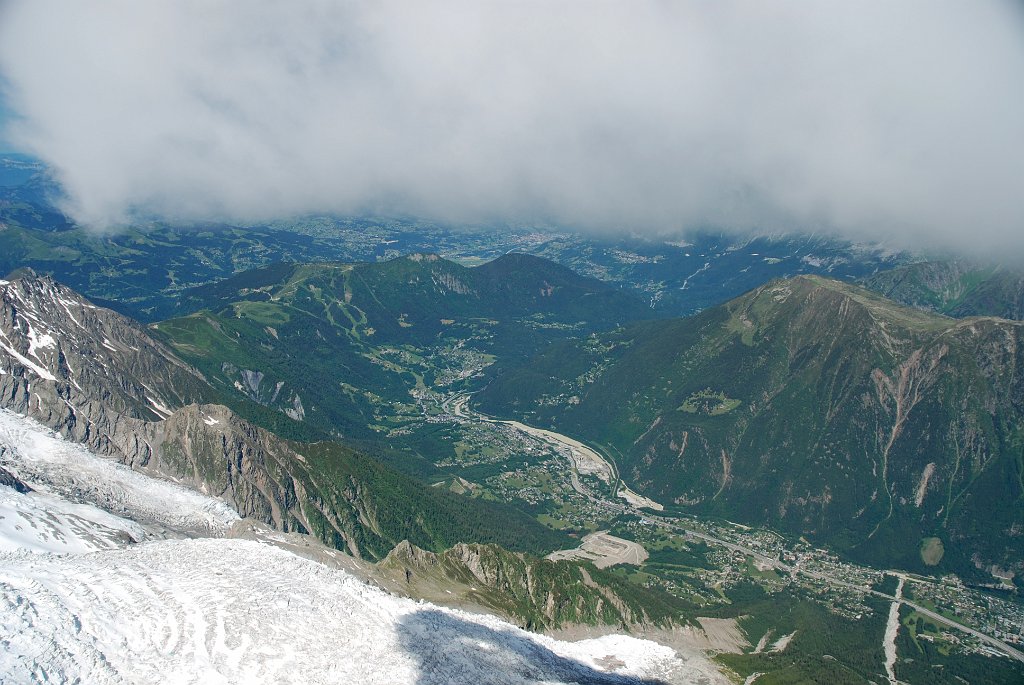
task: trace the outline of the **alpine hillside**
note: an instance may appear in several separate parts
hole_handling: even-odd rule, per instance
[[[1024,272],[1006,267],[973,263],[961,260],[921,262],[874,274],[862,280],[864,286],[898,302],[955,317],[982,316],[994,316],[1017,320],[1024,320]]]
[[[674,510],[698,512],[776,528],[824,542],[864,561],[919,570],[953,569],[968,574],[1001,569],[1024,571],[1024,324],[990,317],[956,320],[902,306],[859,287],[824,278],[808,276],[773,282],[692,318],[644,323],[555,345],[519,369],[502,374],[476,397],[480,409],[587,439],[613,456],[626,483]]]
[[[156,335],[204,373],[229,402],[259,403],[303,424],[278,427],[306,437],[319,432],[353,438],[377,437],[380,432],[407,435],[409,422],[421,416],[416,406],[427,389],[462,390],[490,366],[524,360],[549,343],[652,315],[636,296],[542,259],[513,253],[471,269],[430,254],[415,254],[381,263],[347,264],[276,265],[240,274],[218,284],[197,289],[183,300],[183,308],[197,312],[152,325]]]

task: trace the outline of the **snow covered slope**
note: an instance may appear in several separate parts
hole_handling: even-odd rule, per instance
[[[421,685],[448,683],[725,683],[712,664],[702,658],[680,659],[671,648],[617,634],[583,642],[563,642],[525,632],[493,617],[470,614],[390,595],[342,571],[299,556],[269,543],[216,537],[168,539],[169,535],[220,535],[236,518],[222,502],[130,470],[66,442],[29,419],[0,410],[0,465],[33,490],[24,494],[0,484],[0,674],[4,683],[57,682],[114,683],[405,683]]]
[[[0,661],[7,682],[29,682],[45,674],[60,681],[129,682],[420,683],[632,682],[620,676],[665,677],[682,666],[669,648],[628,637],[613,636],[570,644],[523,632],[495,618],[457,612],[390,596],[343,573],[260,543],[239,540],[205,539],[152,542],[117,551],[78,555],[0,554],[0,632],[9,637]]]
[[[70,501],[86,502],[147,527],[182,534],[211,535],[224,532],[238,516],[227,504],[170,482],[149,477],[111,460],[92,454],[83,446],[67,441],[33,420],[0,408],[0,465],[37,491],[45,492]],[[35,493],[27,493],[22,504],[36,497]]]
[[[146,534],[142,527],[131,521],[110,514],[90,505],[69,502],[61,498],[35,492],[21,493],[7,487],[0,487],[0,550],[8,551],[25,550],[37,552],[60,552],[77,553],[116,548],[144,538]]]

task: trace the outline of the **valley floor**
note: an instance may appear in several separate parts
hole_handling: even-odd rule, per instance
[[[604,531],[589,533],[578,548],[551,553],[551,559],[580,558],[602,565],[628,564],[640,568],[620,570],[640,583],[660,583],[671,592],[705,606],[709,613],[725,599],[729,588],[754,582],[770,593],[811,595],[832,613],[855,625],[873,613],[872,603],[885,600],[889,620],[880,622],[877,632],[864,636],[864,647],[877,654],[877,676],[894,684],[902,667],[924,658],[920,641],[900,625],[900,609],[929,623],[925,639],[941,646],[943,657],[971,659],[975,657],[1024,662],[1019,631],[1020,604],[973,592],[954,579],[939,580],[865,567],[847,562],[824,549],[814,549],[805,541],[789,540],[769,530],[731,523],[666,514],[658,503],[621,496],[629,487],[617,477],[615,465],[593,448],[557,432],[482,415],[470,408],[470,394],[458,394],[438,400],[442,419],[461,425],[493,426],[518,434],[523,442],[503,436],[512,446],[541,444],[541,452],[559,455],[535,466],[543,475],[532,480],[554,493],[574,492],[578,497],[576,522],[640,519],[612,526],[613,537]],[[784,653],[797,633],[782,634],[772,630],[752,633],[751,642],[779,639],[768,652]],[[887,576],[913,587],[907,595],[874,589]],[[521,446],[508,461],[511,475],[527,487],[531,485],[515,456],[524,452]],[[550,499],[547,520],[555,520],[566,511],[564,494]],[[714,652],[745,653],[749,646],[744,639],[740,645],[710,647]],[[519,490],[530,503],[546,501],[534,488]],[[595,544],[609,536],[613,545]],[[904,640],[911,639],[914,651],[908,650]],[[704,545],[707,553],[691,553]],[[972,661],[980,672],[988,667]],[[550,487],[560,479],[563,487]],[[1019,672],[1019,664],[1007,670]],[[514,487],[506,493],[518,495]]]

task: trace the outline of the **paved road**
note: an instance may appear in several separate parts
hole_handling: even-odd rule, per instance
[[[905,604],[923,615],[943,624],[970,634],[1014,659],[1024,662],[1024,653],[1002,641],[935,612],[905,598],[884,593],[863,585],[854,584],[826,574],[783,563],[778,560],[759,553],[754,550],[667,522],[663,519],[648,517],[663,527],[748,555],[778,570],[791,574],[801,574],[837,586],[844,587]],[[889,571],[892,576],[903,577],[900,573]]]
[[[1003,652],[1012,658],[1024,663],[1024,653],[1002,641],[976,630],[954,621],[933,611],[905,599],[899,601],[901,601],[923,615],[949,626],[962,630],[978,638],[987,644]]]

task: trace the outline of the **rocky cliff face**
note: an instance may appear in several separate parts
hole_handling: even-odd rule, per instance
[[[167,347],[151,339],[140,324],[109,310],[97,307],[71,290],[47,277],[23,270],[0,282],[0,406],[37,420],[73,440],[87,444],[92,450],[131,462],[140,448],[130,445],[148,422],[164,420],[182,406],[214,396],[200,373],[178,359]]]
[[[151,475],[167,477],[228,501],[243,516],[261,520],[281,530],[312,531],[301,505],[315,506],[301,482],[302,458],[285,442],[243,420],[223,406],[194,403],[217,396],[198,371],[181,361],[164,345],[152,339],[141,325],[112,311],[94,305],[54,280],[25,270],[0,283],[0,406],[37,420],[69,438]],[[353,531],[340,529],[335,532],[348,541]],[[349,551],[360,553],[354,544]]]
[[[378,566],[375,577],[400,591],[435,601],[484,607],[532,629],[548,629],[573,624],[592,624],[643,627],[675,625],[684,609],[683,603],[670,595],[652,592],[640,593],[627,581],[586,564],[567,561],[554,561],[508,552],[495,545],[459,544],[439,554],[423,550],[405,541],[396,546]]]
[[[152,339],[141,325],[112,311],[95,306],[70,289],[45,276],[38,276],[26,268],[0,282],[0,378],[0,390],[7,406],[29,412],[40,412],[39,406],[29,404],[29,386],[35,381],[37,396],[46,388],[55,389],[55,403],[88,408],[89,403],[99,403],[117,415],[146,420],[165,419],[176,408],[212,397],[201,373],[180,360],[170,349]],[[56,405],[52,411],[62,413]]]

